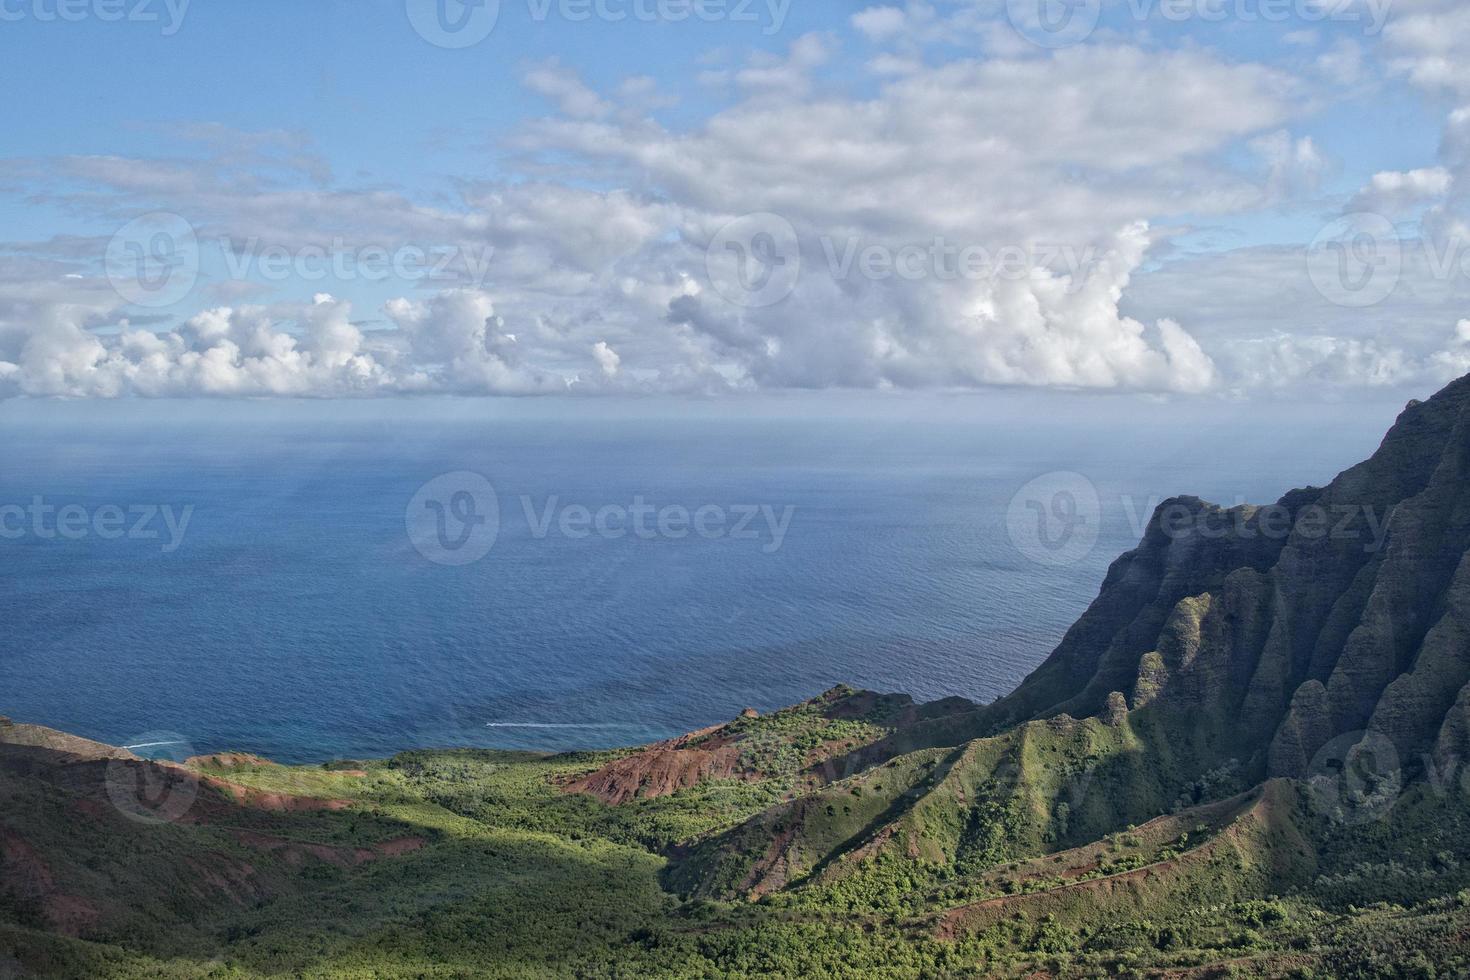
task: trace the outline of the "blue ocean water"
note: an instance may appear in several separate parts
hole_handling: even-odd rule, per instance
[[[0,412],[0,505],[13,508],[0,544],[0,713],[124,745],[169,732],[198,752],[242,748],[287,761],[380,756],[414,746],[480,746],[557,749],[642,743],[730,718],[747,706],[770,711],[842,682],[929,698],[958,694],[985,702],[1006,692],[1035,667],[1094,596],[1111,559],[1133,545],[1152,501],[1183,491],[1222,501],[1273,499],[1292,486],[1322,482],[1372,449],[1393,411],[1325,409],[1280,425],[1207,406],[1190,419],[1172,407],[1131,402],[1125,409],[1024,401],[953,409],[928,401],[902,412],[822,415],[802,406],[673,410],[645,406],[493,409],[473,404],[384,403],[352,410],[206,403],[11,406]],[[458,567],[428,561],[408,537],[405,510],[426,481],[459,470],[483,474],[495,488],[500,531],[483,559]],[[1007,510],[1018,489],[1040,475],[1062,470],[1086,475],[1102,506],[1098,544],[1073,564],[1033,562],[1007,534]],[[729,521],[742,504],[791,515],[779,548],[759,518],[757,537],[564,535],[556,521],[540,536],[536,524],[567,506],[629,506],[638,498],[655,507],[720,508]],[[159,516],[151,538],[101,536],[94,518],[112,506],[135,520],[154,504],[190,516],[177,541]],[[71,538],[41,535],[15,511],[36,502],[82,509],[88,530]]]

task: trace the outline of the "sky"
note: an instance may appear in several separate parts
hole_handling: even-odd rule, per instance
[[[1192,396],[1352,399],[1368,393],[1431,391],[1470,367],[1470,8],[1450,0],[1002,0],[865,5],[814,0],[215,0],[0,0],[0,399],[575,394],[693,396],[756,392],[955,392],[1007,388]]]

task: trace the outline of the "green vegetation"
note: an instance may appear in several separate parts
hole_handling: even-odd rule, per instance
[[[0,959],[39,975],[90,977],[648,977],[1137,975],[1214,965],[1234,976],[1449,976],[1468,965],[1460,937],[1470,925],[1468,823],[1462,801],[1425,791],[1404,797],[1387,824],[1346,828],[1317,820],[1299,795],[1284,790],[1264,817],[1256,793],[1126,829],[1081,847],[1019,855],[1013,842],[1028,839],[1016,809],[981,797],[962,827],[953,860],[924,861],[884,848],[860,849],[759,900],[679,899],[659,884],[688,859],[674,842],[722,833],[765,808],[790,777],[752,784],[715,781],[663,797],[613,807],[561,787],[623,753],[557,756],[455,750],[413,753],[345,768],[263,766],[205,770],[212,776],[263,793],[348,801],[344,809],[273,812],[221,805],[202,787],[204,820],[198,825],[138,825],[108,820],[95,838],[49,820],[62,796],[33,787],[25,838],[40,854],[82,856],[77,866],[51,861],[57,888],[80,891],[88,876],[95,906],[142,907],[86,941],[57,937],[34,907],[10,895],[0,906]],[[933,751],[900,758],[815,795],[889,817],[914,785],[932,791],[966,761]],[[1263,834],[1283,829],[1309,834],[1323,861],[1299,886],[1268,892],[1250,865],[1271,855]],[[1087,889],[1146,872],[1163,885],[1110,907]],[[359,861],[343,857],[411,839],[422,845]]]

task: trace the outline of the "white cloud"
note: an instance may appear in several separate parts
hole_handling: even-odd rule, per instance
[[[1470,8],[1455,0],[1398,0],[1383,32],[1390,54],[1390,65],[1421,87],[1451,94],[1463,99],[1470,98]]]
[[[903,10],[898,7],[871,7],[852,15],[851,22],[856,29],[870,40],[881,41],[895,37],[904,31],[907,21]]]
[[[582,82],[577,73],[562,66],[558,60],[553,58],[524,72],[522,78],[523,84],[530,90],[555,102],[563,114],[575,118],[602,118],[613,112],[612,104],[604,100]]]
[[[1470,307],[1470,280],[1464,273],[1466,253],[1434,253],[1432,243],[1406,238],[1401,247],[1401,266],[1395,290],[1381,302],[1366,309],[1338,305],[1317,289],[1310,277],[1306,250],[1303,246],[1247,248],[1178,260],[1136,276],[1124,307],[1138,318],[1158,317],[1179,309],[1189,309],[1192,333],[1216,363],[1222,387],[1245,390],[1310,385],[1331,386],[1438,385],[1470,369],[1455,369],[1470,353],[1457,322]]]
[[[1349,39],[1340,39],[1328,50],[1319,55],[1315,62],[1315,68],[1329,83],[1344,87],[1356,85],[1362,80],[1365,72],[1364,55],[1361,45]]]
[[[615,377],[618,373],[621,362],[621,356],[604,341],[598,341],[592,348],[593,355],[604,375],[610,378]]]
[[[1056,386],[1190,392],[1324,376],[1361,384],[1444,368],[1459,349],[1447,336],[1443,309],[1415,308],[1414,337],[1391,343],[1355,334],[1353,325],[1306,294],[1282,297],[1305,280],[1281,271],[1300,257],[1251,252],[1157,268],[1150,255],[1161,224],[1278,208],[1315,194],[1328,164],[1315,141],[1292,131],[1315,105],[1309,83],[1282,70],[1187,47],[1175,51],[1108,38],[1054,52],[991,42],[984,57],[933,58],[934,49],[995,26],[971,10],[913,2],[855,13],[852,28],[877,45],[857,96],[832,82],[839,39],[822,33],[798,37],[785,52],[725,58],[712,78],[731,104],[677,127],[652,112],[669,101],[648,78],[629,79],[600,92],[555,59],[526,68],[523,82],[555,110],[502,142],[515,169],[504,180],[464,180],[429,204],[389,189],[339,187],[302,141],[285,135],[234,140],[214,127],[192,135],[218,148],[211,157],[154,161],[99,156],[9,163],[4,176],[36,187],[39,200],[114,218],[161,206],[190,215],[202,236],[301,248],[332,234],[349,244],[450,246],[463,256],[494,255],[479,279],[465,273],[457,288],[408,288],[361,324],[347,302],[322,293],[309,303],[250,303],[256,282],[206,277],[201,296],[229,296],[178,324],[116,324],[129,312],[104,286],[70,241],[0,257],[0,393],[79,395],[344,395],[435,391],[522,394],[567,390],[717,390],[726,388]],[[775,212],[795,230],[802,271],[788,296],[767,307],[734,304],[710,284],[704,248],[733,217],[756,212]],[[935,266],[912,278],[834,268],[832,254],[872,248],[887,254],[938,244],[996,255],[1012,248],[1033,261],[1020,274],[963,276]],[[1363,194],[1377,205],[1443,204],[1458,170],[1445,166],[1377,176]],[[1358,74],[1359,47],[1335,44],[1316,68],[1342,78]],[[1389,42],[1402,54],[1419,43],[1409,31]]]
[[[1371,212],[1392,216],[1411,209],[1421,204],[1439,199],[1448,193],[1453,182],[1453,175],[1444,167],[1433,167],[1404,172],[1381,172],[1373,175],[1368,185],[1358,192],[1348,206],[1348,210]]]
[[[752,55],[746,67],[734,73],[734,80],[741,89],[756,93],[766,92],[784,97],[796,93],[804,93],[810,88],[810,74],[828,62],[835,43],[829,36],[817,33],[809,33],[798,38],[791,46],[785,59],[762,51]]]
[[[9,346],[0,343],[0,392],[38,396],[90,397],[203,395],[220,396],[348,396],[384,393],[441,392],[524,394],[564,390],[571,375],[521,364],[516,338],[506,332],[489,298],[480,292],[448,291],[426,301],[394,300],[386,308],[399,330],[366,334],[350,321],[351,305],[321,293],[309,304],[207,309],[197,314],[176,330],[155,333],[124,324],[120,330],[100,335],[83,327],[75,309],[54,306],[19,332],[11,327]],[[584,362],[607,368],[611,350],[586,356]]]
[[[1266,182],[1267,196],[1274,200],[1315,193],[1327,164],[1310,136],[1294,139],[1286,129],[1252,140],[1251,146],[1268,165],[1268,176]]]

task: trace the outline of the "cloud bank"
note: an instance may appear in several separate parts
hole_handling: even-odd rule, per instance
[[[673,99],[642,77],[599,91],[558,60],[527,65],[522,82],[550,113],[500,138],[517,172],[502,180],[460,180],[430,203],[398,190],[345,184],[297,133],[238,133],[216,125],[176,127],[170,135],[195,149],[169,158],[73,157],[0,161],[0,177],[40,202],[116,227],[148,211],[183,215],[196,241],[197,284],[166,308],[144,308],[99,267],[106,237],[64,237],[0,245],[0,396],[353,396],[425,393],[700,392],[800,388],[956,388],[1009,385],[1175,392],[1227,391],[1319,381],[1348,385],[1409,383],[1467,369],[1455,288],[1411,260],[1404,268],[1414,303],[1396,337],[1365,331],[1362,311],[1342,310],[1310,290],[1303,248],[1254,247],[1181,256],[1173,241],[1196,224],[1313,202],[1334,162],[1294,127],[1335,87],[1368,73],[1360,47],[1293,38],[1308,53],[1293,68],[1228,57],[1192,44],[1169,50],[1108,35],[1052,52],[1024,44],[972,8],[917,4],[860,10],[842,32],[797,37],[782,56],[764,52],[705,68],[697,79],[721,107],[678,127],[660,116]],[[1470,20],[1451,2],[1409,0],[1382,40],[1381,70],[1441,97],[1470,103]],[[1426,237],[1463,234],[1462,192],[1470,183],[1470,108],[1450,115],[1440,161],[1408,171],[1382,173],[1334,208],[1423,217]],[[827,76],[847,43],[866,47],[863,84],[837,85]],[[385,263],[398,269],[383,282],[363,271]],[[417,274],[405,280],[399,258],[418,256]],[[334,269],[319,282],[304,255]],[[731,242],[730,227],[755,229]]]

